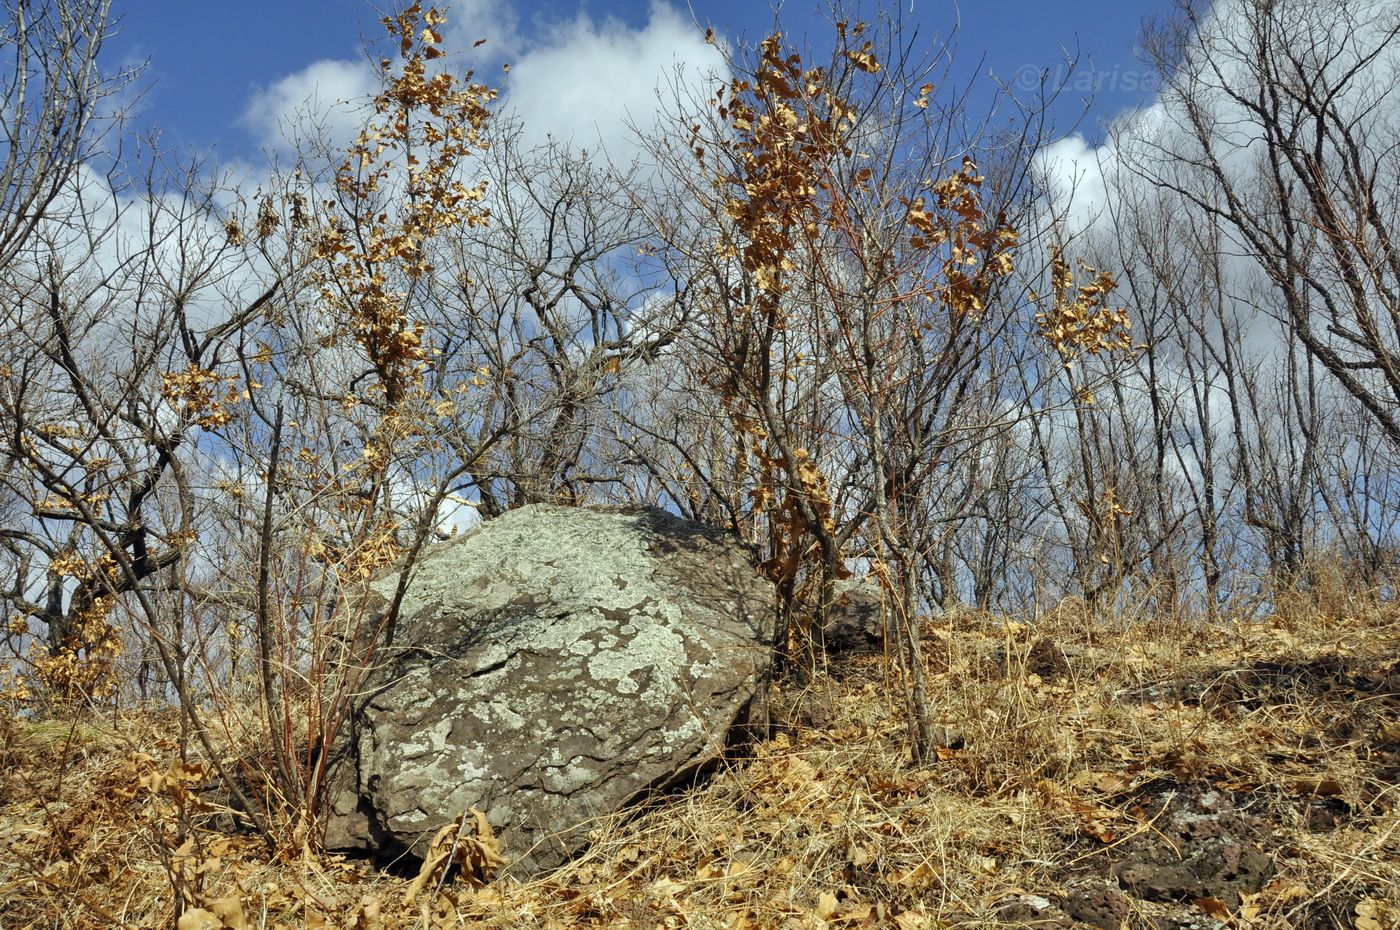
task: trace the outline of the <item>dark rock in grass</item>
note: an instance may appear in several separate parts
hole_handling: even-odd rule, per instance
[[[1104,930],[1120,930],[1130,911],[1129,900],[1122,892],[1101,881],[1090,881],[1070,889],[1066,896],[1064,910],[1077,922]]]
[[[1075,924],[1074,920],[1048,898],[1039,895],[1025,894],[998,905],[995,910],[998,926],[1012,926],[1026,930],[1071,930]]]
[[[1276,870],[1274,860],[1259,846],[1266,832],[1260,820],[1236,808],[1230,795],[1224,792],[1183,787],[1178,791],[1162,793],[1151,799],[1142,817],[1154,823],[1154,828],[1115,848],[1110,873],[1125,891],[1146,901],[1187,902],[1214,897],[1236,908],[1242,893],[1257,892]]]

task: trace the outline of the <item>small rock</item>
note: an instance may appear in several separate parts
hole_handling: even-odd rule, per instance
[[[1034,642],[1026,656],[1025,665],[1027,672],[1035,674],[1045,681],[1053,681],[1069,675],[1071,671],[1065,652],[1055,643],[1047,637],[1041,637]]]
[[[1306,829],[1312,833],[1332,832],[1345,824],[1350,817],[1350,806],[1344,801],[1337,798],[1320,798],[1311,800],[1306,815]]]
[[[1072,670],[1068,660],[1069,652],[1047,637],[1039,637],[1024,652],[1021,646],[999,646],[984,662],[985,673],[994,679],[1015,674],[1035,675],[1044,681],[1051,682],[1068,676]]]
[[[1130,911],[1129,901],[1125,895],[1103,882],[1096,881],[1081,885],[1070,890],[1066,897],[1064,909],[1074,920],[1104,930],[1120,930]]]
[[[1036,928],[1036,930],[1071,930],[1074,920],[1047,898],[1042,896],[1027,894],[1000,904],[996,908],[997,924],[1010,924],[1023,928]]]
[[[1157,930],[1227,930],[1227,926],[1214,918],[1201,914],[1178,914],[1159,919],[1156,923]]]
[[[1163,864],[1148,862],[1129,862],[1115,866],[1112,872],[1124,889],[1141,899],[1151,901],[1187,900],[1197,896],[1200,885],[1199,879],[1185,863]]]
[[[835,600],[823,629],[825,649],[830,654],[878,650],[884,644],[884,624],[882,610],[882,593],[878,584],[872,578],[838,580],[835,587]]]

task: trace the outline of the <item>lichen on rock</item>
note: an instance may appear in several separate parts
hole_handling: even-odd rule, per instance
[[[327,844],[332,848],[419,853],[437,829],[471,807],[485,812],[516,872],[525,874],[560,864],[582,847],[590,820],[613,813],[649,791],[667,787],[716,760],[757,692],[771,657],[774,626],[772,587],[756,574],[736,539],[654,509],[590,509],[538,505],[511,512],[426,554],[412,573],[400,611],[396,643],[382,653],[334,757]],[[395,576],[371,583],[371,607],[393,598]]]

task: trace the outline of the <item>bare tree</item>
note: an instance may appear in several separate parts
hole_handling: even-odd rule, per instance
[[[1400,14],[1389,5],[1350,0],[1342,2],[1242,0],[1225,15],[1209,14],[1200,4],[1182,4],[1176,17],[1148,35],[1165,82],[1161,105],[1174,116],[1150,144],[1126,149],[1133,170],[1225,224],[1231,240],[1254,260],[1277,294],[1277,312],[1307,353],[1373,418],[1393,442],[1400,442],[1400,245],[1396,239],[1400,168],[1393,72],[1400,55]]]
[[[110,0],[8,0],[5,6],[7,18],[0,40],[0,187],[0,267],[9,266],[83,163],[99,153],[106,128],[121,118],[119,95],[137,78],[137,69],[108,73],[99,66],[99,53],[113,26],[110,17]]]
[[[455,492],[471,497],[486,518],[532,502],[579,503],[606,493],[624,478],[604,443],[609,396],[618,390],[626,369],[657,352],[673,338],[673,326],[659,322],[666,307],[648,302],[654,287],[634,266],[645,231],[645,216],[633,206],[629,192],[637,183],[637,172],[596,163],[588,154],[553,140],[537,147],[526,146],[519,122],[503,121],[496,126],[481,164],[491,192],[487,202],[493,220],[489,225],[465,228],[439,244],[441,276],[427,285],[424,315],[439,351],[431,378],[474,385],[471,397],[462,397],[443,439],[454,457],[471,463],[470,480]]]

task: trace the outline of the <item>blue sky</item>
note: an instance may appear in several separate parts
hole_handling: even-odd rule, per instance
[[[262,161],[260,153],[275,145],[275,122],[295,98],[317,88],[330,95],[357,91],[362,39],[380,35],[376,7],[362,0],[244,0],[239,4],[159,0],[114,0],[114,13],[122,18],[121,33],[107,45],[113,64],[149,59],[137,127],[160,126],[166,146],[213,148],[220,160]],[[768,4],[730,0],[698,0],[670,4],[633,0],[581,3],[570,0],[452,0],[449,39],[468,50],[471,38],[488,35],[492,41],[477,53],[464,52],[464,61],[481,66],[480,76],[497,85],[505,84],[499,62],[537,63],[535,70],[513,71],[523,109],[532,100],[541,121],[586,120],[584,99],[596,99],[631,112],[645,83],[643,57],[653,65],[698,54],[692,16],[730,38],[758,38],[774,23]],[[1144,18],[1168,13],[1170,0],[1107,3],[1079,0],[1048,4],[1016,0],[958,7],[949,2],[904,1],[924,36],[946,35],[960,22],[958,69],[968,75],[979,65],[1013,82],[1043,68],[1061,68],[1066,48],[1094,67],[1079,74],[1056,115],[1061,131],[1068,131],[1092,90],[1097,98],[1081,130],[1092,139],[1100,122],[1151,99],[1146,68],[1133,55],[1136,37]],[[824,30],[810,3],[788,1],[781,12],[784,29],[819,44]],[[550,104],[549,78],[564,82],[563,97]]]

